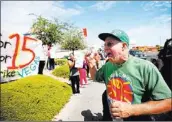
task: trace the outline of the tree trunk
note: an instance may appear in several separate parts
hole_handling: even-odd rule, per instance
[[[74,56],[74,49],[72,49],[72,52]]]

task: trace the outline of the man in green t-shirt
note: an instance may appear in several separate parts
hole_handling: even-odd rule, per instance
[[[104,49],[108,57],[109,61],[104,65],[97,71],[95,61],[92,60],[88,61],[91,64],[93,72],[91,73],[96,74],[93,79],[99,82],[105,82],[106,86],[107,95],[109,99],[116,100],[110,106],[110,110],[113,117],[117,118],[127,118],[133,116],[147,115],[158,114],[166,112],[171,111],[172,106],[171,91],[165,82],[163,78],[158,70],[151,62],[129,55],[129,37],[124,31],[120,30],[115,30],[111,33],[100,33],[99,38],[105,42]],[[146,95],[148,99],[149,97],[149,101],[143,103],[142,98]]]

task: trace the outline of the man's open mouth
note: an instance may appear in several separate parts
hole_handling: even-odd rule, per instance
[[[112,57],[112,54],[111,53],[107,53],[106,56],[108,57]]]

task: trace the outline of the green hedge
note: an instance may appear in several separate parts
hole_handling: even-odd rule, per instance
[[[62,58],[67,59],[70,57],[67,55]]]
[[[69,66],[66,64],[55,68],[52,73],[54,75],[58,77],[69,78],[69,72],[70,74]]]
[[[67,59],[55,59],[55,64],[57,65],[61,65],[59,66],[67,64]]]
[[[20,79],[16,81],[3,84],[1,84],[1,114],[0,116],[1,120],[16,121],[51,121],[53,118],[62,108],[68,101],[72,93],[71,88],[70,86],[63,82],[58,81],[48,76],[38,75],[34,76],[31,76]]]

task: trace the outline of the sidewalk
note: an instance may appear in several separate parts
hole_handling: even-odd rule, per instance
[[[105,88],[104,84],[93,82],[90,80],[89,79],[89,84],[84,87],[86,88],[82,88],[80,89],[81,93],[79,94],[73,95],[70,99],[70,100],[64,107],[60,112],[60,113],[53,118],[53,121],[96,121],[100,120],[102,117],[102,94],[105,89]]]
[[[82,93],[78,94],[72,95],[69,101],[64,107],[52,120],[53,121],[96,121],[100,120],[102,117],[102,93],[103,93],[105,89],[105,85],[102,83],[100,83],[94,82],[88,79],[88,85],[84,85],[84,88],[80,88],[80,92]],[[58,78],[52,75],[51,72],[47,71],[44,71],[44,74],[52,77],[58,80],[69,83],[69,81],[62,78]]]

